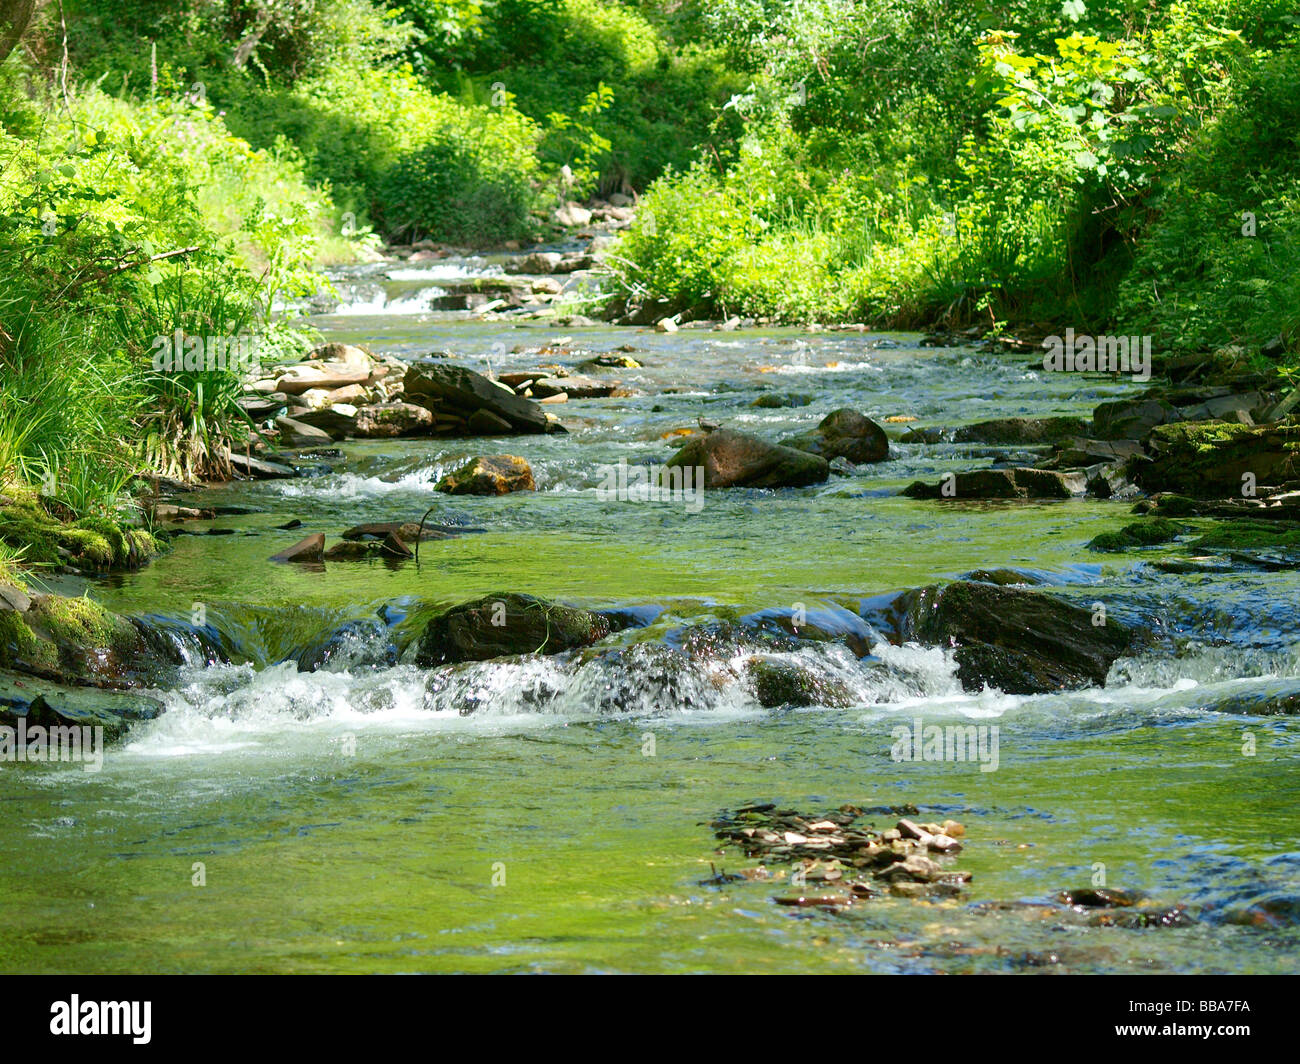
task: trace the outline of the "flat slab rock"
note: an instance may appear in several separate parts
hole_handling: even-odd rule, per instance
[[[1063,472],[1025,467],[1018,468],[978,470],[954,474],[933,484],[917,481],[902,490],[902,495],[912,498],[954,501],[992,499],[1068,499],[1084,493],[1087,487],[1087,475],[1080,471]]]

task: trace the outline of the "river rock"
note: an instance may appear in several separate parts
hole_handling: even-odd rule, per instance
[[[268,395],[255,394],[242,397],[237,402],[251,420],[259,423],[278,414],[284,410],[288,402],[288,397],[280,393],[272,393]]]
[[[332,440],[340,440],[355,435],[359,407],[347,402],[339,402],[326,407],[300,413],[295,416],[294,420],[326,432]]]
[[[286,416],[280,416],[275,419],[280,433],[280,443],[285,446],[299,448],[325,446],[333,442],[331,435],[323,430]]]
[[[760,705],[769,708],[784,706],[819,706],[845,707],[854,704],[854,696],[847,686],[841,682],[818,674],[807,666],[795,662],[755,656],[747,660],[746,670],[755,690],[755,695]]]
[[[1160,399],[1148,398],[1144,399],[1114,401],[1101,404],[1093,412],[1093,436],[1101,440],[1141,439],[1154,427],[1179,420],[1178,410],[1170,403]]]
[[[475,457],[458,469],[445,475],[436,486],[436,490],[452,494],[501,495],[517,491],[535,491],[534,478],[528,462],[521,457],[503,454]]]
[[[1183,422],[1159,426],[1151,431],[1145,442],[1149,460],[1134,460],[1129,469],[1133,479],[1146,492],[1171,492],[1196,498],[1223,497],[1243,497],[1246,488],[1277,485],[1300,477],[1300,422],[1290,421],[1257,427],[1225,422]]]
[[[554,273],[561,263],[563,257],[560,253],[550,252],[532,252],[518,259],[514,269],[509,272],[539,275],[548,275]]]
[[[30,737],[30,728],[41,727],[47,729],[46,737],[49,742],[50,728],[101,727],[105,743],[121,738],[135,722],[154,719],[164,711],[164,705],[156,699],[135,691],[123,691],[100,687],[94,688],[72,686],[24,674],[20,681],[17,676],[0,672],[0,725],[16,729],[25,724]],[[84,732],[80,748],[83,763],[94,759],[94,745],[86,747]],[[60,737],[60,759],[69,739]],[[72,738],[73,750],[77,749],[76,740]]]
[[[324,534],[316,533],[306,537],[284,551],[272,556],[271,561],[303,563],[301,562],[323,562],[324,546]]]
[[[1084,493],[1087,486],[1087,475],[1082,472],[1065,472],[1032,468],[1012,468],[978,470],[958,473],[933,485],[918,481],[903,489],[902,494],[910,498],[967,501],[987,499],[1067,499]]]
[[[534,379],[531,384],[531,391],[541,399],[563,393],[573,399],[599,398],[609,397],[620,385],[619,381],[600,381],[593,378],[577,375],[571,375],[562,377],[549,377],[545,376]]]
[[[29,595],[23,590],[11,584],[0,584],[0,612],[7,611],[23,614],[30,608],[32,601]]]
[[[282,463],[260,459],[237,452],[229,452],[226,459],[234,471],[254,479],[284,479],[298,476],[297,470],[292,466]]]
[[[331,546],[323,552],[323,561],[354,561],[365,560],[378,553],[379,543],[372,541],[344,540]]]
[[[373,404],[358,408],[352,433],[359,438],[392,438],[431,434],[435,424],[434,415],[423,406],[406,402],[391,402],[383,404]]]
[[[426,524],[422,528],[418,521],[407,521],[403,522],[372,522],[350,527],[341,534],[345,541],[361,541],[366,540],[383,541],[390,533],[396,533],[406,543],[439,539],[453,538],[458,533],[445,527]],[[477,529],[468,529],[464,531],[482,531]]]
[[[479,410],[486,410],[505,422],[517,433],[544,433],[557,430],[538,405],[515,394],[512,389],[464,367],[427,363],[416,363],[409,368],[404,383],[404,390],[409,400],[436,412],[444,411],[466,419]]]
[[[841,408],[827,415],[813,431],[783,440],[783,445],[800,449],[827,459],[841,457],[857,464],[879,462],[888,458],[889,442],[883,429],[869,418],[849,408]]]
[[[87,597],[24,593],[6,596],[11,608],[0,610],[0,669],[77,686],[120,688],[158,682],[182,662],[177,645],[145,623],[113,613]]]
[[[728,429],[719,430],[689,439],[668,462],[668,466],[703,467],[704,488],[709,489],[735,487],[768,488],[805,486],[826,481],[829,476],[829,464],[826,459],[799,449],[769,443],[751,435]]]
[[[1085,435],[1091,426],[1089,420],[1081,417],[1055,416],[1044,418],[1024,418],[1016,417],[990,420],[958,428],[953,431],[952,438],[956,443],[975,442],[999,445],[1037,445],[1061,442],[1071,437]]]
[[[368,364],[364,366],[352,366],[344,364],[320,364],[302,363],[292,367],[276,380],[276,390],[294,397],[315,388],[334,389],[350,385],[364,385],[370,380],[371,372]]]
[[[1103,685],[1112,663],[1129,649],[1134,633],[1111,617],[1096,625],[1093,611],[1040,592],[973,582],[957,582],[942,586],[935,585],[906,592],[896,599],[890,611],[897,619],[896,639],[946,647],[956,644],[957,676],[966,691],[977,692],[987,685],[1012,694],[1030,694]]]
[[[517,593],[498,593],[455,606],[441,613],[428,622],[418,641],[415,658],[417,666],[429,667],[458,662],[487,660],[504,656],[534,654],[553,654],[590,645],[610,634],[615,628],[610,618],[602,614]]]
[[[465,423],[466,430],[471,434],[478,436],[487,436],[508,434],[512,432],[511,426],[507,421],[488,410],[480,409],[470,416]]]
[[[592,218],[591,211],[573,202],[568,202],[554,212],[554,219],[561,226],[574,228],[590,225]]]
[[[347,621],[318,637],[304,648],[291,656],[300,672],[314,672],[320,670],[334,672],[347,670],[388,668],[397,665],[398,652],[387,627],[376,618]]]

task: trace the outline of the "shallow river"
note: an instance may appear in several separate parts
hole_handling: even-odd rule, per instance
[[[351,442],[314,477],[228,486],[192,500],[250,510],[192,527],[234,529],[235,535],[187,535],[145,571],[88,583],[61,577],[52,589],[88,592],[116,610],[188,620],[199,603],[239,663],[186,669],[163,714],[108,750],[102,769],[0,763],[0,969],[40,971],[881,971],[1293,971],[1300,967],[1300,864],[1295,720],[1217,711],[1226,696],[1267,691],[1300,675],[1296,572],[1237,569],[1175,576],[1152,564],[1180,548],[1107,556],[1084,549],[1089,538],[1130,521],[1129,503],[1090,501],[973,505],[912,501],[894,494],[911,480],[988,463],[988,447],[894,444],[890,461],[806,490],[716,492],[696,507],[679,500],[602,499],[604,467],[666,460],[666,434],[707,417],[772,438],[809,427],[837,406],[934,426],[1012,415],[1082,414],[1133,386],[1031,371],[1024,357],[919,347],[918,336],[784,331],[684,332],[476,323],[416,312],[429,280],[410,270],[386,291],[357,293],[351,312],[316,319],[326,336],[417,358],[439,350],[479,370],[567,364],[630,344],[644,369],[603,370],[639,395],[554,405],[570,434],[507,440]],[[763,646],[707,639],[676,669],[644,651],[700,631],[743,631],[795,611],[873,641],[872,612],[889,592],[992,568],[1016,568],[1031,582],[1151,630],[1150,649],[1117,663],[1105,688],[1040,697],[962,693],[943,650],[877,644],[862,661],[836,643],[806,644],[788,654],[854,692],[850,708],[761,709],[744,674],[743,659]],[[808,811],[915,803],[925,820],[959,819],[968,833],[956,866],[974,873],[964,897],[937,903],[882,897],[833,913],[777,906],[774,882],[706,883],[756,863],[717,847],[709,823],[720,811],[765,800]],[[343,621],[382,616],[399,648],[410,634],[408,612],[503,590],[636,610],[651,624],[614,636],[626,654],[490,663],[433,674],[408,664],[379,665],[364,639],[324,671],[301,673],[288,657]],[[331,563],[322,571],[267,560],[305,534],[379,520],[416,520],[432,506],[431,522],[484,530],[422,545],[420,563]],[[998,727],[997,770],[976,762],[893,761],[892,728],[916,720]],[[1054,892],[1103,881],[1187,910],[1184,927],[1105,927],[1049,903]],[[501,450],[530,460],[539,491],[493,499],[438,495],[432,484],[463,457]],[[808,405],[773,410],[751,406],[764,391],[808,395]]]

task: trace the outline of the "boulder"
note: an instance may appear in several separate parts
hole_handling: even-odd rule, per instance
[[[512,455],[488,455],[474,458],[456,470],[445,475],[436,486],[436,490],[452,494],[501,495],[517,491],[535,491],[535,484],[530,466],[525,459]]]
[[[359,438],[391,438],[430,434],[434,428],[435,417],[427,408],[413,403],[393,402],[382,404],[373,404],[358,408],[352,433]]]
[[[554,219],[559,225],[567,227],[582,227],[590,224],[592,219],[591,211],[574,202],[568,202],[554,212]]]
[[[553,252],[533,252],[519,259],[517,265],[518,272],[527,274],[548,275],[555,272],[564,257],[560,254]]]
[[[1160,426],[1152,430],[1145,442],[1149,460],[1135,459],[1129,468],[1134,482],[1147,492],[1171,492],[1196,498],[1244,496],[1249,488],[1281,484],[1300,477],[1300,422],[1288,421],[1259,427],[1226,422],[1183,422]]]
[[[531,654],[553,654],[590,645],[610,634],[615,628],[614,622],[604,614],[554,603],[527,595],[501,592],[455,606],[439,614],[428,622],[417,643],[415,661],[421,668],[466,661],[480,661],[505,656]]]
[[[905,592],[895,600],[889,612],[897,618],[896,641],[956,647],[957,675],[965,690],[977,692],[987,685],[1011,694],[1030,694],[1103,685],[1112,663],[1131,647],[1133,632],[1109,616],[1100,623],[1093,611],[1044,593],[1007,586],[963,581]]]
[[[932,485],[917,480],[900,493],[910,498],[964,501],[987,499],[1067,499],[1085,493],[1088,476],[1082,472],[1068,472],[1031,468],[1010,468],[977,470],[959,473]]]
[[[668,466],[703,467],[703,480],[706,490],[733,487],[770,488],[804,486],[826,481],[829,476],[829,464],[826,459],[799,449],[769,443],[751,435],[728,429],[721,429],[704,435],[690,438],[668,462]]]
[[[870,419],[848,408],[841,408],[827,415],[813,431],[782,440],[782,445],[814,454],[829,460],[840,456],[856,464],[879,462],[888,457],[889,441],[883,429]]]
[[[116,688],[150,684],[169,676],[183,658],[177,645],[143,622],[113,613],[87,597],[66,597],[54,594],[30,594],[6,587],[5,608],[0,608],[0,669],[71,685]]]
[[[555,430],[544,412],[536,403],[518,396],[511,389],[467,368],[433,363],[416,363],[408,369],[403,388],[409,401],[436,411],[445,411],[466,419],[479,410],[485,410],[504,421],[517,433],[543,433]]]

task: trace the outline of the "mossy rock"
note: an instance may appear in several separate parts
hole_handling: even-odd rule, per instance
[[[25,611],[0,610],[0,668],[74,685],[105,687],[127,687],[155,681],[180,663],[179,653],[162,638],[152,638],[143,625],[109,611],[91,599],[36,594]]]
[[[1201,549],[1255,549],[1300,548],[1300,528],[1293,523],[1277,521],[1255,521],[1245,519],[1241,520],[1226,520],[1218,524],[1194,541],[1192,546]]]
[[[433,617],[426,625],[418,641],[415,659],[417,666],[430,667],[457,662],[490,660],[497,657],[536,654],[548,655],[591,645],[616,630],[616,622],[607,615],[516,593],[499,593],[455,606]]]
[[[1154,517],[1146,520],[1132,523],[1116,532],[1101,533],[1088,543],[1088,549],[1105,552],[1121,552],[1136,548],[1158,545],[1174,541],[1182,530],[1178,525],[1162,517]]]
[[[1300,477],[1300,423],[1293,420],[1275,425],[1249,426],[1231,422],[1179,422],[1155,427],[1146,439],[1146,447],[1153,457],[1133,460],[1129,470],[1134,482],[1148,492],[1172,492],[1193,498],[1240,497],[1248,485],[1280,484]]]
[[[853,704],[853,695],[843,683],[819,676],[812,670],[800,664],[755,657],[748,661],[746,668],[760,704],[765,707],[822,705],[836,707],[845,707]]]
[[[1166,493],[1157,498],[1155,508],[1162,517],[1176,518],[1181,517],[1189,517],[1197,515],[1202,508],[1203,504],[1187,496],[1173,493]]]
[[[126,527],[108,518],[90,516],[67,524],[48,513],[34,493],[15,494],[11,487],[5,487],[5,493],[13,503],[0,509],[0,541],[22,552],[21,557],[23,565],[68,565],[87,572],[103,572],[116,569],[135,569],[142,566],[158,553],[159,543],[152,534],[142,529]]]

